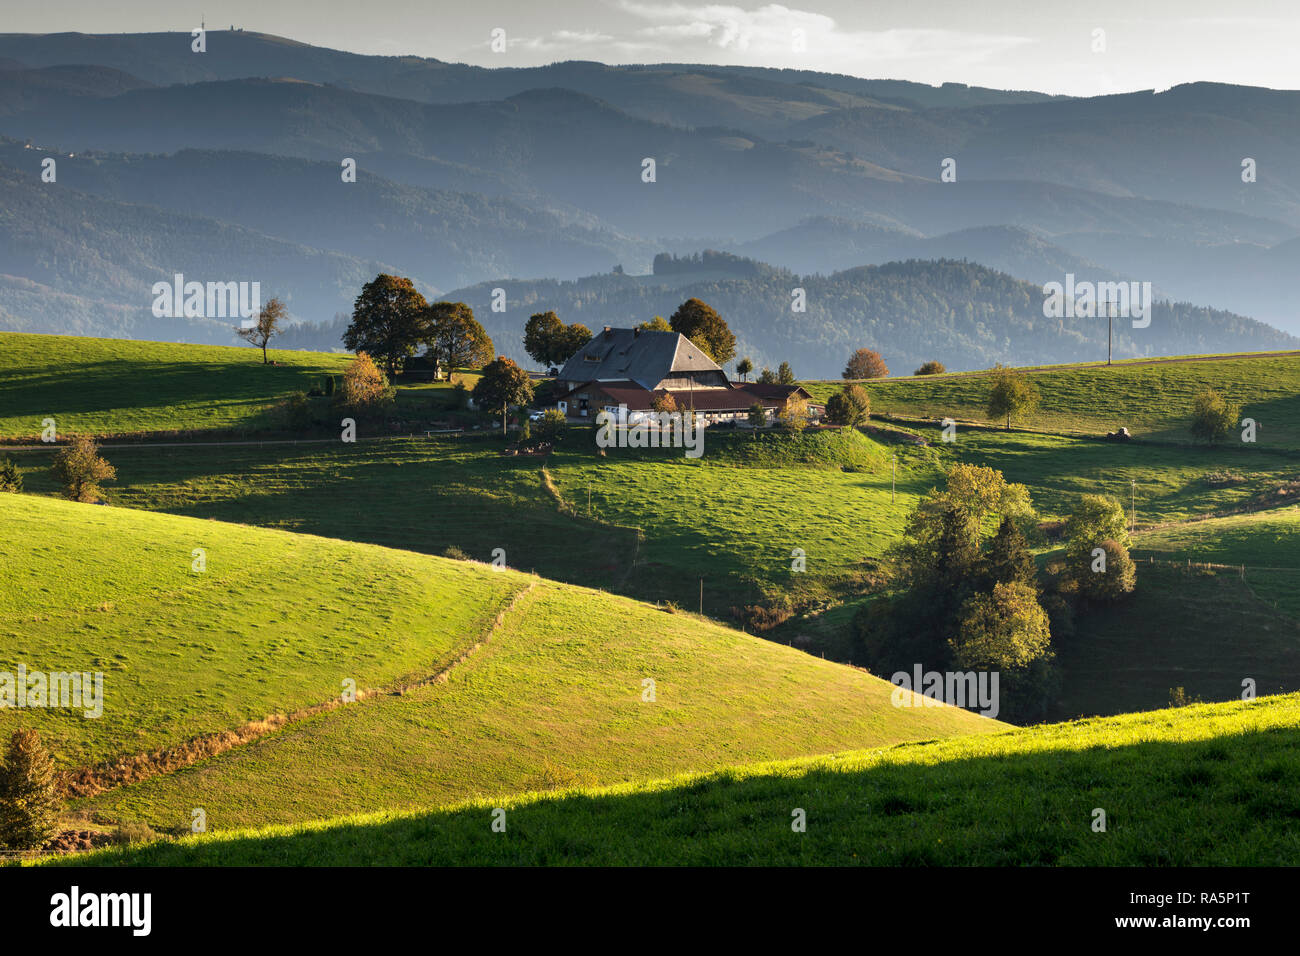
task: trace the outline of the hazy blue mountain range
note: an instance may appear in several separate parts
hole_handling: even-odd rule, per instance
[[[189,33],[0,37],[0,327],[220,341],[225,325],[153,318],[148,288],[178,271],[213,280],[257,278],[306,322],[294,341],[333,346],[336,314],[348,310],[360,284],[381,268],[408,275],[430,296],[452,289],[517,288],[536,305],[594,325],[642,319],[674,308],[668,276],[647,276],[656,253],[723,249],[774,266],[773,287],[712,290],[756,358],[796,348],[806,364],[842,365],[842,356],[816,358],[864,336],[889,353],[928,359],[935,330],[957,315],[943,360],[953,368],[1003,361],[1065,361],[1094,344],[1080,329],[1046,330],[1008,294],[985,298],[952,279],[965,260],[1040,285],[1065,277],[1150,280],[1159,296],[1214,308],[1176,307],[1177,323],[1124,345],[1135,354],[1280,341],[1243,314],[1300,333],[1288,286],[1300,263],[1300,194],[1287,171],[1300,167],[1300,93],[1196,82],[1166,91],[1082,98],[864,79],[804,71],[666,64],[630,68],[576,61],[529,69],[486,69],[415,57],[361,56],[254,33],[210,31],[207,54],[191,53]],[[844,300],[795,320],[779,317],[785,268]],[[942,258],[943,268],[864,271],[857,267]],[[499,321],[500,349],[517,355],[516,329]],[[357,182],[341,181],[342,159],[358,161]],[[41,182],[42,160],[58,162],[56,182]],[[956,160],[956,182],[939,180],[944,158]],[[1257,182],[1241,181],[1245,158],[1255,160]],[[646,158],[655,162],[655,182],[642,181]]]

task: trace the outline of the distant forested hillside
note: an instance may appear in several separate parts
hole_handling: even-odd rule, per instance
[[[717,308],[738,336],[738,354],[751,356],[760,368],[789,360],[800,377],[837,377],[852,350],[864,346],[880,349],[894,374],[909,374],[926,359],[940,359],[951,371],[988,367],[999,361],[1010,364],[1060,363],[1106,357],[1106,319],[1045,319],[1042,288],[970,262],[912,260],[851,269],[826,276],[805,276],[732,257],[707,256],[694,263],[678,258],[662,274],[651,276],[600,275],[573,282],[492,282],[449,293],[449,297],[470,303],[502,351],[522,359],[522,327],[530,313],[553,308],[566,322],[579,321],[591,327],[628,325],[661,315],[667,318],[684,299],[697,296]],[[1124,319],[1115,322],[1115,358],[1300,347],[1300,340],[1247,317],[1182,303],[1156,303],[1150,327],[1136,330]],[[506,289],[508,312],[494,314],[489,307],[492,288]],[[806,312],[792,311],[794,289],[805,291]]]

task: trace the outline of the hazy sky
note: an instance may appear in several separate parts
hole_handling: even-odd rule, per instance
[[[237,26],[360,53],[420,55],[490,66],[535,65],[571,58],[623,63],[674,61],[806,68],[864,76],[1084,94],[1167,87],[1186,81],[1207,80],[1284,88],[1300,87],[1300,0],[791,0],[790,5],[757,3],[653,2],[649,0],[474,0],[455,4],[446,0],[164,0],[51,0],[21,4],[5,0],[1,31],[117,33],[192,29],[204,17],[210,29]],[[494,53],[489,46],[493,29],[505,30],[506,52]],[[1104,31],[1104,51],[1094,52],[1096,30]]]

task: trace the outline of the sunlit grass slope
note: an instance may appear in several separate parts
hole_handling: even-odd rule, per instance
[[[664,776],[690,769],[1003,729],[1003,724],[952,708],[910,709],[891,706],[889,685],[875,677],[685,615],[665,613],[624,598],[543,582],[518,602],[488,644],[452,671],[446,682],[332,711],[175,774],[116,790],[91,802],[88,807],[116,819],[141,819],[159,828],[178,825],[194,806],[204,806],[210,826],[225,827],[284,822],[383,808],[428,806],[460,799],[561,786],[606,784]]]
[[[74,862],[113,865],[559,864],[834,865],[1294,865],[1300,862],[1300,694],[1241,703],[1204,705],[820,758],[744,766],[719,772],[609,789],[536,794],[456,805],[428,813],[388,813],[196,837],[89,855]],[[505,810],[505,832],[492,830],[494,807]],[[806,813],[806,833],[792,828],[796,810]],[[1104,811],[1104,833],[1094,827]]]
[[[18,495],[0,495],[0,559],[9,583],[0,606],[0,670],[104,672],[104,714],[96,720],[62,708],[0,710],[0,734],[22,724],[39,729],[65,768],[135,754],[337,698],[350,678],[358,689],[391,687],[434,675],[456,660],[447,680],[321,712],[183,771],[109,792],[90,807],[167,826],[178,823],[177,808],[205,807],[214,828],[436,802],[578,781],[611,783],[747,761],[1001,729],[998,723],[955,709],[913,711],[891,706],[889,685],[878,678],[684,614],[671,614],[628,599],[473,563],[237,525]],[[204,549],[206,571],[193,571],[194,549]]]
[[[247,346],[214,346],[0,332],[0,437],[39,438],[44,418],[54,417],[59,434],[121,435],[148,432],[221,430],[265,427],[268,411],[283,397],[297,390],[308,391],[326,373],[341,374],[351,356],[271,349],[274,366],[263,365],[260,351]]]
[[[1179,442],[1192,440],[1187,430],[1194,396],[1202,387],[1215,387],[1243,405],[1243,414],[1260,422],[1259,444],[1300,449],[1300,356],[1272,356],[1261,358],[1226,358],[1200,357],[1191,361],[1154,364],[1122,363],[1100,368],[1048,368],[1026,371],[1041,391],[1041,407],[1023,424],[1033,428],[1071,432],[1102,433],[1124,426],[1140,437]],[[979,372],[939,377],[910,377],[862,382],[871,395],[873,413],[983,421],[990,380]],[[823,401],[843,384],[836,382],[808,382],[803,385]]]
[[[528,576],[366,545],[159,514],[67,502],[29,495],[0,494],[0,561],[5,585],[0,591],[0,670],[103,672],[104,711],[97,720],[58,708],[0,709],[0,734],[20,724],[38,728],[65,767],[133,754],[339,697],[348,678],[361,690],[436,671],[481,637],[512,595],[526,587]],[[197,550],[201,550],[206,570],[193,571]]]

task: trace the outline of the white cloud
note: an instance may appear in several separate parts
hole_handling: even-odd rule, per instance
[[[844,30],[831,16],[772,3],[752,9],[726,4],[681,4],[652,5],[634,0],[617,0],[618,9],[647,24],[634,30],[639,37],[674,39],[676,56],[686,58],[682,54],[732,63],[809,68],[881,75],[885,67],[930,63],[936,67],[979,63],[1035,41],[1027,37],[936,29],[891,29],[879,31]]]
[[[685,62],[804,69],[872,77],[895,77],[935,83],[958,79],[968,67],[999,72],[1009,66],[1010,52],[1040,42],[1029,37],[954,29],[887,29],[874,31],[846,29],[830,16],[771,2],[751,9],[732,4],[670,2],[661,5],[639,0],[606,0],[615,19],[600,20],[600,28],[571,26],[541,34],[508,36],[509,50],[534,63],[583,58],[613,63]],[[476,53],[488,45],[486,41],[476,45]]]

